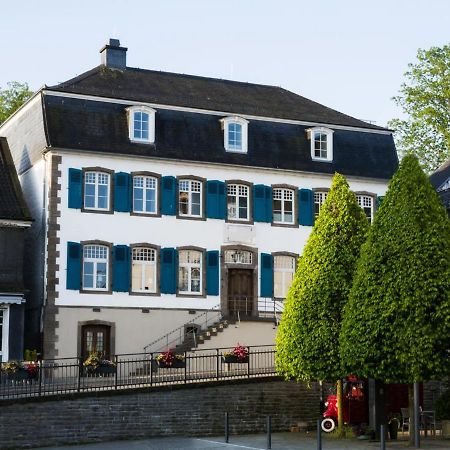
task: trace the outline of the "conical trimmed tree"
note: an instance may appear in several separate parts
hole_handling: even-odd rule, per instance
[[[347,300],[352,283],[356,262],[359,256],[361,246],[365,239],[369,225],[364,213],[357,203],[356,196],[349,189],[348,183],[343,175],[336,174],[326,200],[322,207],[312,232],[300,258],[295,276],[285,302],[285,306],[276,339],[276,367],[278,372],[286,377],[304,381],[323,380],[335,381],[347,374],[342,370],[338,344],[343,308]]]
[[[425,174],[414,156],[406,156],[402,161],[399,169],[391,181],[386,196],[370,230],[367,241],[363,246],[349,300],[345,307],[340,341],[343,364],[347,371],[363,377],[369,377],[388,382],[410,383],[437,378],[450,373],[450,224],[444,208]]]

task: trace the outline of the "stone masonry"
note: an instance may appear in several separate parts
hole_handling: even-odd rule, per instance
[[[271,415],[273,431],[286,431],[300,421],[314,423],[319,413],[318,387],[314,384],[309,388],[300,383],[272,379],[242,380],[224,384],[219,382],[197,385],[165,387],[114,393],[93,393],[55,399],[48,399],[7,402],[0,403],[0,449],[105,441],[121,439],[136,439],[158,436],[197,436],[220,435],[224,434],[224,413],[229,412],[230,434],[265,432],[266,416]]]

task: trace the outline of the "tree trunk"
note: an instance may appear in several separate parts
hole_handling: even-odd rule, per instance
[[[343,407],[343,386],[342,379],[341,379],[337,381],[336,386],[337,403],[338,411],[338,435],[341,437],[345,436],[344,435],[344,428]]]

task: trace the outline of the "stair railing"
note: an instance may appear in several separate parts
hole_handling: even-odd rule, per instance
[[[278,300],[271,298],[262,298],[258,300],[258,317],[272,318],[277,326],[278,326],[280,318],[283,312],[284,308],[284,304],[283,300]]]
[[[157,352],[173,348],[183,343],[189,336],[192,333],[194,340],[194,344],[196,347],[196,333],[194,328],[190,333],[186,333],[186,327],[193,326],[199,327],[202,331],[208,328],[208,324],[214,323],[220,321],[222,317],[221,305],[219,304],[208,310],[203,312],[187,322],[148,344],[144,348],[144,353]]]

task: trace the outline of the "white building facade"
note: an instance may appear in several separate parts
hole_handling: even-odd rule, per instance
[[[106,56],[106,64],[56,87],[43,89],[0,129],[9,138],[26,197],[41,198],[33,208],[41,213],[39,223],[45,226],[45,240],[36,231],[35,271],[29,278],[35,280],[32,304],[42,304],[45,357],[70,357],[98,350],[107,355],[142,352],[156,338],[189,322],[202,311],[221,311],[224,317],[258,320],[261,313],[284,299],[295,271],[296,264],[336,170],[344,174],[370,221],[374,216],[378,198],[385,194],[388,180],[398,165],[390,131],[354,119],[278,88],[126,68],[126,50],[113,40],[102,51],[103,56],[114,53],[115,62]],[[39,247],[46,257],[39,256]]]

